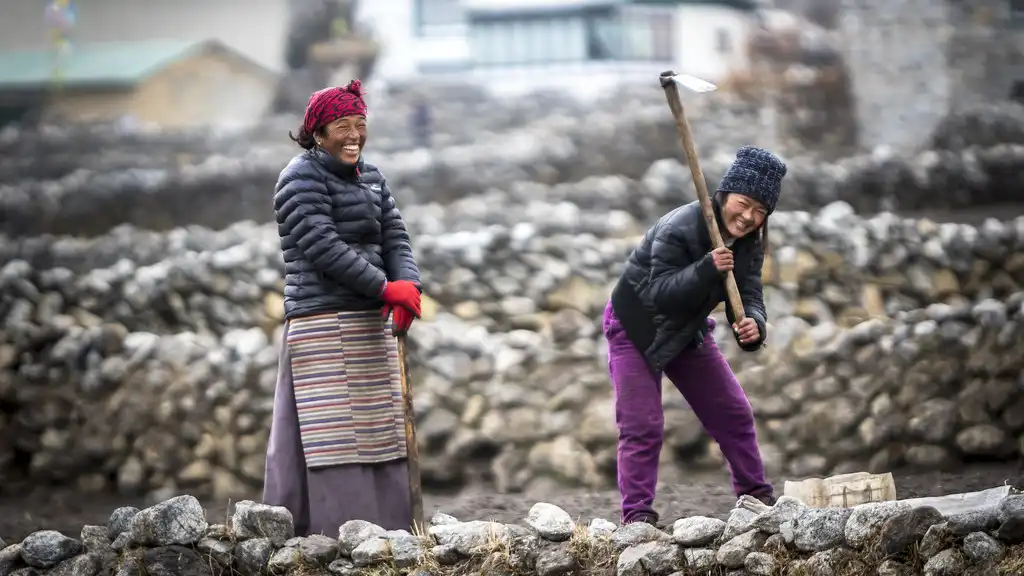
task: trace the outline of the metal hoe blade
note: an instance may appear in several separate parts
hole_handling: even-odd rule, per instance
[[[700,93],[705,93],[717,90],[717,86],[711,83],[689,75],[681,74],[676,74],[670,78],[679,85],[693,92]]]

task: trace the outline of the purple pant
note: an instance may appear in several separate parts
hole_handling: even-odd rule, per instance
[[[622,523],[628,523],[654,513],[653,506],[658,475],[659,458],[664,438],[664,417],[662,405],[662,374],[653,370],[629,339],[609,303],[604,312],[603,329],[609,344],[609,370],[614,389],[616,420],[619,433],[617,458],[618,486],[622,499]],[[682,394],[710,436],[718,443],[729,466],[736,495],[768,496],[773,492],[766,480],[764,466],[758,448],[751,405],[710,332],[701,347],[689,347],[667,364],[664,373]],[[714,329],[714,320],[709,319],[710,327]]]

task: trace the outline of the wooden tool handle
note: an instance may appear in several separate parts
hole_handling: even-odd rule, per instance
[[[706,182],[700,165],[690,126],[686,117],[677,85],[671,78],[676,75],[672,71],[662,72],[660,77],[662,86],[665,92],[669,107],[674,118],[677,132],[682,144],[705,220],[714,248],[723,247],[724,243],[712,205]],[[733,272],[729,271],[726,275],[725,280],[728,302],[734,318],[734,322],[739,322],[745,318],[744,308]]]
[[[404,412],[405,436],[407,451],[407,460],[409,480],[409,489],[414,529],[418,530],[425,529],[423,507],[421,476],[419,464],[418,443],[415,425],[415,415],[412,390],[409,382],[405,348],[405,336],[401,334],[398,338],[398,356]]]

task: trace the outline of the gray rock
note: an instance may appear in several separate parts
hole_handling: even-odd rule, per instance
[[[195,543],[203,537],[208,526],[202,506],[194,496],[185,495],[170,499],[138,512],[132,519],[128,533],[133,543],[145,546],[167,546],[177,544],[185,545]]]
[[[774,576],[778,567],[778,563],[772,555],[762,552],[752,552],[746,556],[744,563],[744,568],[749,576]]]
[[[720,541],[727,541],[741,534],[748,532],[752,527],[752,523],[758,516],[755,512],[742,508],[734,508],[730,513],[726,521],[725,527],[720,537]]]
[[[111,542],[108,538],[108,529],[103,526],[87,525],[82,528],[80,539],[88,551],[93,552],[101,552],[110,549]]]
[[[818,552],[839,546],[844,541],[846,523],[853,510],[842,508],[830,508],[816,509],[808,508],[798,513],[794,519],[783,523],[779,530],[788,543],[792,544],[795,549],[805,552]]]
[[[279,546],[295,535],[293,519],[291,512],[283,506],[272,506],[247,500],[236,502],[231,521],[231,530],[237,539],[261,538],[266,537]]]
[[[206,537],[197,542],[196,548],[204,557],[212,559],[219,567],[226,568],[232,565],[234,561],[234,550],[235,546],[233,542]]]
[[[887,520],[909,510],[910,506],[904,502],[883,502],[867,503],[854,507],[846,523],[844,533],[846,544],[852,548],[859,549],[876,540],[880,533],[882,527]]]
[[[239,572],[243,573],[255,574],[267,567],[274,552],[274,546],[272,542],[269,538],[255,538],[237,543],[235,547],[235,554],[236,564]]]
[[[86,553],[64,560],[57,566],[48,572],[48,576],[94,576],[101,570],[101,558],[98,554],[90,553]]]
[[[548,503],[538,502],[532,506],[528,514],[527,523],[544,539],[556,542],[566,541],[571,537],[575,527],[575,523],[567,512],[559,507]]]
[[[577,566],[577,561],[569,552],[561,548],[552,548],[540,552],[537,557],[534,569],[534,573],[538,576],[569,576],[575,573]]]
[[[703,548],[688,548],[683,550],[683,554],[687,567],[700,571],[709,570],[717,565],[716,555],[717,551],[713,549]]]
[[[447,545],[438,545],[431,548],[430,554],[441,566],[452,566],[459,562],[460,558],[459,552],[454,545],[449,544]]]
[[[1002,556],[1005,550],[1004,546],[994,538],[983,532],[973,532],[964,537],[962,548],[965,555],[975,564],[985,564],[998,561]]]
[[[268,562],[268,568],[272,574],[286,574],[301,565],[302,561],[301,553],[295,547],[283,547],[273,552]]]
[[[947,518],[947,524],[950,531],[954,534],[959,536],[963,536],[972,532],[994,530],[1000,526],[999,514],[998,507],[993,506],[988,508],[952,515]]]
[[[672,573],[680,567],[682,557],[681,550],[673,543],[666,541],[651,541],[626,548],[619,556],[616,568],[616,576],[666,576]]]
[[[947,549],[940,552],[925,563],[924,570],[924,576],[962,576],[967,567],[967,563],[966,559],[962,553],[955,549]]]
[[[359,567],[367,567],[382,562],[391,558],[391,552],[390,543],[386,537],[373,537],[365,540],[351,552],[351,557],[355,565]]]
[[[295,545],[299,550],[304,561],[310,564],[319,565],[327,565],[332,562],[338,557],[340,550],[338,541],[324,535],[317,534],[306,537],[297,539],[299,541]]]
[[[608,538],[618,528],[613,522],[595,517],[588,526],[587,533],[590,538]]]
[[[739,568],[744,566],[745,559],[749,553],[760,551],[764,545],[768,535],[757,530],[750,530],[731,539],[720,546],[716,554],[716,559],[717,563],[727,568]]]
[[[16,568],[22,562],[21,557],[21,544],[12,544],[0,550],[0,575],[8,574]]]
[[[896,560],[889,559],[884,561],[879,565],[878,572],[878,576],[913,576],[911,568]]]
[[[81,541],[66,536],[57,531],[49,530],[33,532],[21,542],[21,557],[26,564],[31,567],[44,569],[51,568],[68,559],[84,552],[85,548]]]
[[[840,547],[814,553],[806,561],[804,565],[808,573],[813,574],[841,574],[847,571],[854,574],[867,573],[867,570],[858,570],[860,563],[856,558],[856,555],[849,549]]]
[[[430,518],[429,524],[433,526],[444,525],[450,525],[457,524],[460,522],[456,518],[450,515],[439,512],[437,512]]]
[[[142,568],[145,576],[179,576],[183,574],[193,574],[206,575],[211,573],[208,560],[203,558],[191,547],[173,545],[145,549],[142,553]]]
[[[678,519],[673,525],[672,539],[679,545],[687,547],[701,547],[712,543],[722,535],[726,526],[726,522],[719,519],[702,516],[695,516]]]
[[[511,538],[507,527],[499,523],[483,521],[471,521],[450,525],[437,525],[429,528],[429,534],[435,538],[439,545],[450,545],[462,556],[468,557],[474,555],[479,549],[483,548],[496,541],[507,541]]]
[[[346,558],[339,558],[330,564],[327,569],[332,575],[341,576],[361,576],[364,572],[364,570],[355,566],[352,561]]]
[[[942,522],[929,527],[921,539],[918,550],[920,555],[927,560],[934,556],[944,549],[950,546],[954,539],[954,534],[949,528],[947,522]]]
[[[349,520],[339,527],[339,535],[338,539],[339,547],[339,551],[341,555],[350,557],[355,549],[365,541],[376,538],[386,536],[386,531],[382,528],[372,523],[362,520]]]
[[[131,547],[132,543],[130,532],[121,532],[114,540],[111,544],[111,549],[118,552],[122,551]]]
[[[633,522],[621,526],[611,534],[611,542],[614,549],[619,552],[631,546],[636,546],[640,544],[655,541],[666,540],[670,538],[668,534],[649,524],[642,522]]]
[[[118,508],[112,513],[107,522],[108,538],[112,541],[118,537],[121,533],[126,532],[130,529],[132,520],[139,512],[138,508],[128,506]]]
[[[791,521],[803,510],[807,508],[801,501],[795,498],[787,496],[783,496],[777,499],[775,504],[766,511],[759,514],[750,522],[749,527],[758,529],[769,534],[775,534],[779,533],[781,524],[787,521]]]
[[[921,540],[931,526],[943,522],[944,518],[936,508],[924,506],[912,509],[892,517],[887,520],[880,531],[880,539],[885,556],[896,556],[905,552],[909,546]]]
[[[398,568],[403,569],[409,568],[419,563],[425,555],[425,551],[423,545],[423,539],[412,535],[405,534],[403,535],[389,536],[388,539],[390,546],[391,554],[393,561]]]

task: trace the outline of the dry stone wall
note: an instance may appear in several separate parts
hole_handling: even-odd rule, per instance
[[[0,136],[0,227],[10,236],[28,237],[41,234],[100,235],[124,223],[160,231],[193,224],[219,229],[241,220],[269,221],[269,199],[279,171],[298,150],[286,137],[289,125],[274,124],[258,132],[242,134],[127,134],[115,129]],[[442,140],[433,149],[408,149],[401,131],[372,141],[368,158],[382,168],[402,206],[438,202],[444,204],[497,189],[507,191],[531,181],[548,186],[573,184],[594,177],[624,177],[638,183],[639,193],[663,197],[662,209],[679,203],[678,190],[690,191],[688,170],[672,166],[681,155],[678,139],[660,91],[639,93],[614,107],[591,109],[523,104],[521,123],[477,124],[467,118],[477,137]],[[1024,159],[1024,114],[1016,108],[980,106],[963,114],[950,116],[935,137],[936,150],[895,155],[879,152],[826,162],[820,160],[821,146],[807,150],[792,144],[781,150],[791,167],[781,206],[786,209],[814,209],[840,199],[859,211],[955,209],[1018,201],[1018,184]],[[758,104],[724,96],[688,103],[688,112],[701,148],[702,163],[711,186],[720,179],[738,146],[751,143],[767,146]],[[665,196],[666,170],[671,175],[675,193]]]
[[[210,524],[197,498],[181,495],[142,510],[127,507],[115,510],[105,526],[84,526],[78,539],[50,530],[38,531],[0,550],[0,576],[70,576],[180,574],[200,576],[325,575],[350,576],[460,576],[468,574],[634,576],[799,576],[823,574],[877,574],[885,576],[978,576],[1019,574],[1024,561],[1024,496],[1014,494],[979,512],[944,516],[937,508],[900,502],[871,503],[852,508],[811,509],[786,496],[772,507],[752,507],[742,500],[726,519],[696,516],[678,519],[666,530],[642,522],[619,526],[605,519],[574,519],[558,505],[535,503],[521,525],[485,521],[464,521],[438,511],[421,531],[387,530],[363,520],[349,520],[335,533],[296,537],[289,510],[246,501],[237,503],[226,524]]]
[[[84,490],[114,488],[127,492],[189,491],[226,497],[253,494],[262,479],[280,337],[282,268],[274,226],[241,223],[219,232],[194,228],[162,233],[126,228],[92,240],[52,237],[1,243],[8,251],[0,277],[0,490],[20,483],[74,483]],[[782,212],[772,216],[774,252],[764,271],[772,330],[768,348],[756,354],[741,353],[721,326],[719,340],[747,388],[758,417],[764,453],[771,467],[801,474],[912,464],[931,467],[972,458],[1013,455],[1024,426],[1024,401],[1021,390],[1024,270],[1024,218],[975,227],[882,216],[858,218],[847,205],[834,204],[816,213]],[[426,318],[413,326],[409,347],[426,484],[434,488],[484,484],[500,491],[612,484],[614,477],[615,430],[599,315],[618,269],[644,227],[626,208],[635,203],[620,178],[588,183],[590,212],[573,201],[574,186],[547,188],[551,199],[517,204],[506,196],[468,198],[448,207],[420,206],[407,210],[428,293]],[[721,466],[719,456],[677,394],[667,393],[666,479],[698,466]]]

